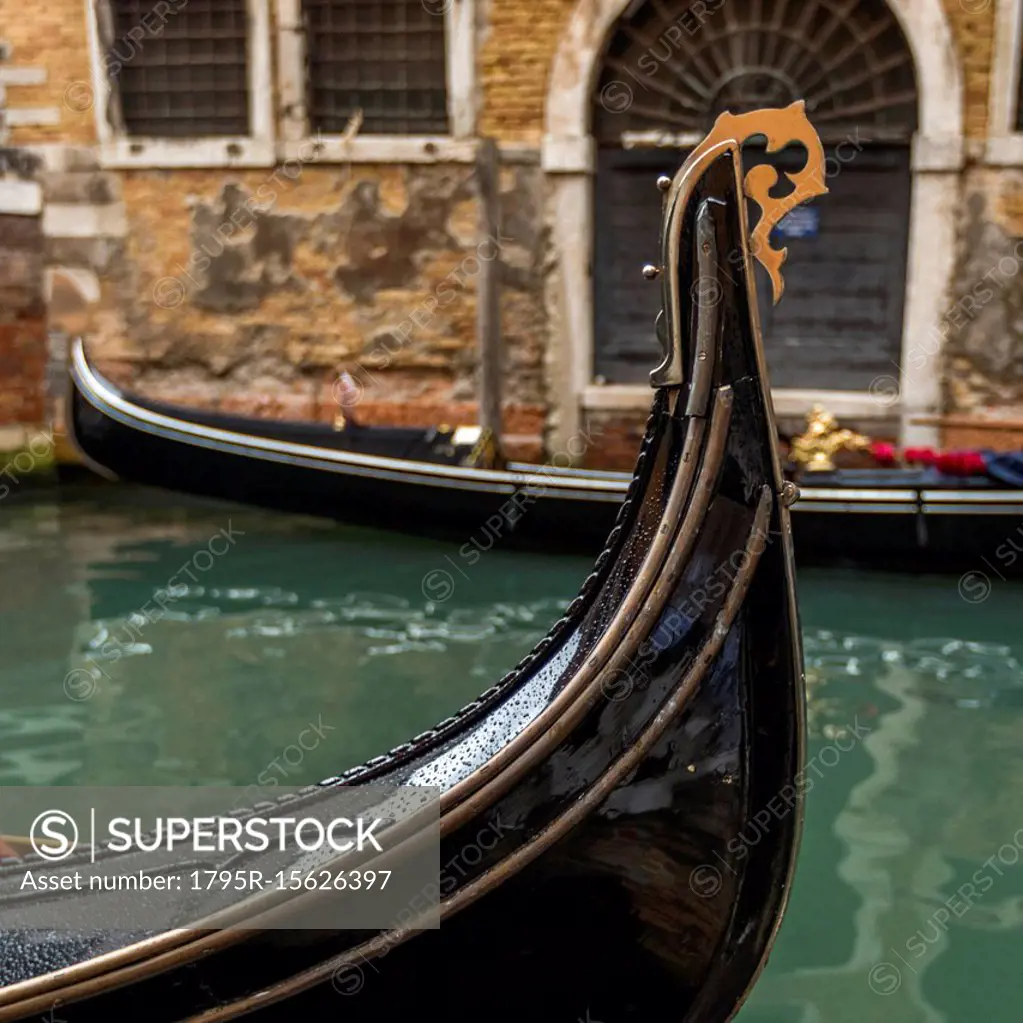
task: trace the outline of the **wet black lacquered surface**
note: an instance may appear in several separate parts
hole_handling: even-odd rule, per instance
[[[692,550],[672,588],[633,643],[628,666],[607,678],[596,677],[582,717],[501,795],[486,802],[442,841],[441,894],[454,901],[475,882],[486,887],[477,900],[446,917],[440,930],[423,932],[375,957],[361,958],[285,1005],[266,1009],[264,1019],[294,1019],[311,1012],[328,1018],[396,1020],[434,1006],[450,1019],[641,1021],[668,1019],[707,1022],[726,1019],[737,1006],[768,948],[786,892],[801,817],[796,804],[754,843],[736,841],[756,811],[792,785],[801,753],[801,675],[783,515],[776,498],[770,435],[746,299],[734,169],[724,156],[703,176],[696,199],[716,198],[721,313],[712,397],[730,393],[731,413],[698,425],[659,397],[637,481],[637,495],[584,594],[545,644],[485,699],[445,727],[348,780],[371,777],[455,786],[488,761],[569,685],[619,608],[635,600],[640,568],[679,472],[679,453],[687,438],[699,436],[697,468],[684,509],[694,509],[699,486],[713,494],[708,510],[680,517],[669,550],[692,539]],[[169,1020],[244,996],[371,937],[348,932],[337,935],[268,935],[94,1001],[61,1008],[68,1021],[118,1018],[145,1009],[148,1020]],[[607,776],[618,780],[564,835],[557,830]],[[619,764],[649,738],[650,751],[618,776]],[[695,285],[690,254],[679,269],[684,296]],[[676,716],[664,712],[685,684],[695,686]],[[696,200],[687,209],[682,252],[689,253]],[[768,510],[766,534],[753,538],[758,506]],[[726,438],[720,462],[713,454],[715,430]],[[706,669],[699,658],[717,642],[722,645]],[[738,609],[725,635],[726,606]],[[538,854],[527,863],[515,859],[527,848]]]

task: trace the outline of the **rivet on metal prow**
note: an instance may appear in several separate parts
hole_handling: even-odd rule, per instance
[[[790,481],[786,481],[782,486],[780,494],[780,498],[782,502],[786,507],[790,507],[796,503],[800,497],[800,491],[796,484]]]
[[[661,269],[653,264],[648,264],[643,267],[642,272],[643,276],[648,280],[654,280],[661,274]]]
[[[670,189],[672,182],[672,178],[666,175],[660,175],[657,179],[657,186],[663,193]]]

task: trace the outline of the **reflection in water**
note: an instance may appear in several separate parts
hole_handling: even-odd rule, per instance
[[[201,502],[171,501],[152,491],[116,488],[53,500],[7,501],[0,508],[0,564],[6,584],[0,591],[0,784],[304,784],[339,772],[431,726],[488,687],[545,633],[590,569],[587,560],[486,554],[442,604],[424,597],[423,579],[458,549]],[[792,903],[770,965],[740,1016],[742,1023],[840,1023],[876,1019],[901,1023],[1018,1023],[1023,940],[1023,835],[1023,589],[1004,584],[981,606],[964,603],[954,580],[808,571],[799,576],[806,645],[810,733],[807,823]],[[192,578],[179,573],[220,529],[238,536],[230,550]]]
[[[937,636],[900,640],[825,629],[808,629],[805,635],[812,770],[806,832],[792,904],[773,961],[740,1017],[743,1023],[882,1020],[903,1021],[1017,1020],[1021,984],[1018,967],[1023,955],[1023,871],[1017,865],[1023,840],[1023,679],[1018,646]],[[843,731],[870,730],[863,742],[842,755],[834,741]],[[947,597],[938,581],[922,583],[919,596],[932,604]],[[1008,594],[1015,615],[1023,604],[1023,590]],[[982,963],[991,983],[979,991],[977,967]],[[947,604],[950,616],[960,613],[952,596]]]
[[[0,784],[251,784],[306,784],[336,773],[416,734],[474,698],[520,659],[559,615],[589,566],[579,560],[552,566],[546,558],[517,559],[513,575],[499,559],[481,559],[448,602],[430,602],[421,594],[423,575],[437,566],[437,546],[197,501],[169,508],[154,492],[124,488],[102,499],[9,505],[0,535],[0,558],[6,579],[19,581],[0,595],[0,627],[7,656],[0,671]],[[219,559],[194,557],[228,523],[237,543]]]

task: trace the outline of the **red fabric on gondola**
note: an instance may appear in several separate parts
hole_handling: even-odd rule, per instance
[[[882,467],[894,467],[897,463],[897,455],[896,448],[892,444],[885,442],[874,442],[870,447],[871,454],[875,461]]]
[[[940,471],[948,475],[968,477],[972,476],[987,475],[987,468],[985,460],[982,454],[976,451],[962,451],[938,454],[935,465]]]
[[[885,442],[875,442],[870,446],[871,455],[879,468],[896,468],[900,463],[905,465],[931,467],[944,475],[952,477],[976,477],[985,476],[1004,485],[1023,488],[1023,452],[995,452],[988,450],[937,452],[930,448],[906,448],[901,453],[892,445]]]
[[[927,466],[931,466],[935,465],[938,455],[932,448],[906,448],[903,453],[904,461],[909,464],[917,464]]]

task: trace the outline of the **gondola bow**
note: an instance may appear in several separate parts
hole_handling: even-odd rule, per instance
[[[608,540],[580,594],[537,647],[478,700],[416,739],[321,784],[323,790],[377,783],[435,786],[440,792],[440,928],[427,930],[415,917],[377,933],[336,930],[285,940],[280,931],[179,930],[128,941],[115,935],[63,935],[30,945],[8,931],[1,975],[0,1022],[58,1011],[70,1023],[121,1018],[144,1004],[147,1020],[295,1019],[310,1015],[393,1022],[439,1006],[450,1020],[575,1020],[711,1023],[732,1018],[764,964],[788,898],[801,824],[802,797],[797,780],[804,744],[803,682],[788,506],[793,496],[781,473],[758,325],[740,139],[721,129],[687,159],[665,195],[660,275],[667,302],[658,330],[663,357],[637,467]],[[135,413],[114,393],[97,391],[79,352],[74,370],[82,388],[76,430],[93,411],[123,428]],[[152,417],[130,428],[158,443],[176,424]],[[0,927],[3,903],[25,862],[6,861],[0,870]],[[207,429],[219,457],[230,457],[235,439]],[[780,111],[742,121],[771,134]],[[371,475],[381,467],[366,456],[359,466]],[[315,458],[298,443],[288,457]]]

